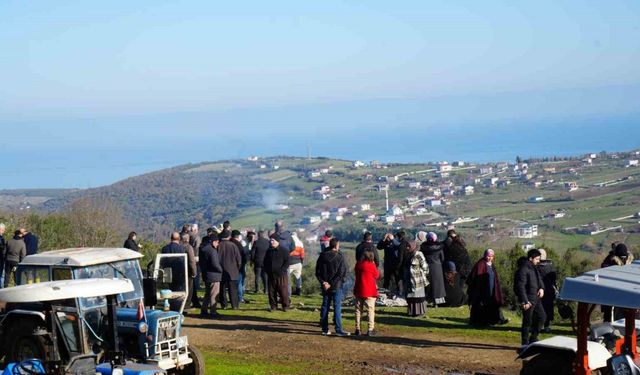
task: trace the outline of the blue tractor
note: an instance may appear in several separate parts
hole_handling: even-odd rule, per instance
[[[187,297],[187,254],[159,254],[147,268],[147,275],[143,276],[139,262],[143,255],[135,251],[122,248],[73,248],[46,252],[28,256],[18,265],[16,276],[18,285],[32,284],[47,281],[115,278],[131,280],[133,291],[118,294],[116,300],[117,334],[120,351],[127,360],[143,364],[152,364],[172,374],[204,375],[204,361],[199,351],[188,342],[187,336],[182,334],[183,312]],[[106,331],[107,303],[104,297],[77,298],[81,321],[86,325],[86,335],[82,338],[101,362],[106,353],[104,345]],[[19,354],[21,349],[17,347],[14,351]],[[24,349],[30,354],[32,349]]]
[[[156,365],[139,363],[126,359],[119,345],[116,313],[117,295],[135,290],[132,282],[126,279],[98,278],[96,279],[51,281],[0,289],[0,366],[2,374],[107,375],[127,374],[134,375],[163,375],[168,373]],[[104,326],[100,357],[94,350],[92,343],[88,339],[93,329],[83,318],[85,311],[78,302],[83,299],[105,299],[106,316],[102,322]]]

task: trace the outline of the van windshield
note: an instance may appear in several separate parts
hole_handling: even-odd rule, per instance
[[[130,307],[134,308],[138,306],[138,302],[143,298],[142,283],[142,274],[137,260],[128,260],[111,263],[95,265],[83,267],[73,269],[74,279],[103,278],[129,279],[133,282],[134,290],[130,292],[118,295],[118,303],[122,306]],[[102,307],[106,305],[106,299],[100,295],[100,297],[80,298],[80,304],[83,310]]]

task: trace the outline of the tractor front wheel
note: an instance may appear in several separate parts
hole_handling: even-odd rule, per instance
[[[201,353],[195,346],[189,345],[189,349],[190,357],[193,361],[193,362],[185,367],[180,373],[182,375],[205,375],[205,364],[203,355]]]

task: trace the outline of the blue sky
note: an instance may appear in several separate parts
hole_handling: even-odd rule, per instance
[[[376,154],[357,150],[383,147],[374,141],[387,135],[410,142],[417,133],[425,143],[458,128],[461,132],[512,126],[532,132],[546,127],[576,129],[616,124],[617,129],[635,131],[640,115],[637,107],[640,91],[640,2],[540,1],[523,4],[494,1],[239,1],[125,1],[89,2],[59,1],[3,1],[0,5],[0,126],[4,164],[25,166],[0,183],[0,188],[31,187],[87,187],[110,183],[127,176],[181,163],[260,154],[305,154],[308,145],[318,154],[362,159]],[[529,153],[557,153],[567,148],[560,144],[540,145]],[[626,139],[602,145],[604,149],[640,147]],[[444,152],[423,153],[416,144],[415,159],[450,157]],[[410,161],[411,155],[386,152],[377,159]],[[583,136],[574,151],[589,150],[597,140]],[[505,144],[505,149],[514,150],[515,144]]]

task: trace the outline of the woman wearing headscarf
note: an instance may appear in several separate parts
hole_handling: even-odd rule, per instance
[[[444,285],[444,281],[442,264],[444,260],[443,247],[441,243],[437,241],[437,235],[433,232],[429,232],[427,235],[427,240],[420,246],[420,250],[423,254],[429,267],[430,273],[429,272],[430,289],[428,299],[434,302],[434,305],[444,304],[445,302],[446,293]]]
[[[481,259],[473,267],[467,281],[467,286],[468,302],[471,306],[470,320],[470,324],[476,326],[484,326],[498,324],[504,324],[509,321],[503,318],[500,308],[503,304],[503,297],[498,274],[493,263],[495,252],[491,249],[487,249]]]
[[[471,261],[467,250],[465,241],[460,237],[454,229],[452,229],[447,232],[447,238],[443,241],[444,249],[444,255],[445,261],[450,261],[454,263],[461,279],[465,280],[468,276],[471,269]]]
[[[406,288],[406,298],[408,305],[408,315],[412,317],[421,317],[425,315],[427,310],[426,299],[426,288],[429,284],[427,277],[429,273],[429,268],[423,254],[419,250],[418,242],[413,241],[409,243],[408,261],[404,270],[404,277]]]
[[[450,261],[446,261],[444,265],[444,276],[446,296],[446,300],[445,307],[458,307],[464,305],[467,300],[466,295],[463,289],[463,283],[454,263]]]
[[[415,240],[419,246],[424,242],[426,241],[427,236],[427,232],[423,231],[419,231],[416,235],[416,240]]]

